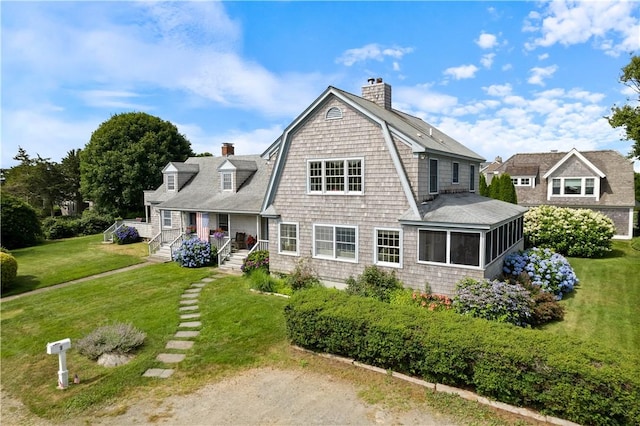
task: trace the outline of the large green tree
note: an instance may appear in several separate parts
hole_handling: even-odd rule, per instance
[[[60,168],[63,180],[63,191],[65,195],[65,201],[73,201],[76,205],[76,213],[81,214],[84,209],[84,200],[81,191],[80,166],[80,149],[71,149],[61,161]]]
[[[93,133],[89,142],[80,154],[81,191],[85,198],[93,201],[99,211],[121,216],[139,213],[143,210],[143,191],[157,188],[162,182],[161,170],[171,161],[183,161],[193,154],[190,143],[184,136],[179,133],[175,125],[149,114],[136,112],[117,114],[101,124]]]
[[[13,195],[28,203],[38,211],[45,215],[54,215],[54,208],[65,198],[64,187],[64,181],[60,164],[39,156],[33,158],[20,146],[18,152],[14,158],[20,163],[4,172],[5,181],[3,187],[3,192]]]
[[[607,118],[611,126],[615,128],[622,127],[625,132],[625,139],[634,142],[630,153],[630,157],[640,159],[640,56],[633,56],[629,64],[622,68],[622,72],[619,81],[632,89],[635,93],[636,99],[633,100],[634,105],[614,106],[612,109],[612,115]]]
[[[18,198],[3,192],[0,202],[0,242],[2,246],[11,249],[32,246],[38,244],[42,238],[42,232],[39,218],[35,210],[27,203]]]

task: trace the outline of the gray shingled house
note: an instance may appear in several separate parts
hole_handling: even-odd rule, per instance
[[[234,155],[233,144],[223,144],[221,157],[192,157],[183,162],[171,162],[163,170],[163,184],[154,191],[145,191],[144,201],[153,231],[154,237],[150,242],[150,254],[161,254],[167,259],[183,239],[193,236],[209,241],[225,252],[222,261],[230,256],[231,247],[245,250],[249,234],[257,240],[266,239],[268,230],[266,220],[261,218],[260,213],[272,166],[267,160],[258,155]],[[220,239],[213,238],[215,229],[221,229],[224,233],[224,237]]]
[[[322,280],[328,283],[342,283],[350,276],[355,276],[371,263],[395,272],[406,285],[423,291],[427,284],[433,293],[452,295],[457,281],[466,276],[493,278],[501,272],[503,258],[509,253],[523,248],[523,207],[483,197],[477,194],[479,170],[483,158],[457,141],[420,119],[392,108],[390,85],[371,79],[362,89],[361,97],[330,86],[291,124],[262,156],[276,160],[260,214],[269,221],[270,269],[276,272],[291,272],[301,258],[307,258]]]
[[[625,239],[633,238],[633,212],[635,205],[633,163],[614,150],[588,151],[580,151],[573,149],[568,152],[556,152],[516,154],[504,162],[494,171],[499,174],[508,172],[515,186],[519,205],[530,207],[541,205],[551,205],[575,208],[587,208],[604,214],[613,220],[616,227],[616,238]]]

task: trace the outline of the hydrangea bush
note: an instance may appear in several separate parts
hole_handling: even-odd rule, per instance
[[[253,271],[258,269],[262,269],[269,274],[269,251],[265,250],[256,250],[250,254],[243,262],[241,269],[242,272],[248,275]]]
[[[191,238],[183,242],[178,250],[173,255],[175,261],[179,263],[182,267],[195,268],[206,266],[212,263],[212,249],[210,243],[196,238]]]
[[[113,237],[114,242],[121,245],[124,244],[136,243],[139,239],[139,234],[136,228],[132,227],[125,226],[121,226],[114,232]]]
[[[454,310],[458,313],[500,322],[510,323],[524,327],[528,326],[531,320],[533,303],[529,292],[519,284],[514,284],[498,281],[490,281],[486,279],[480,281],[470,278],[465,278],[456,285],[456,292],[452,304]]]
[[[505,258],[503,270],[507,276],[518,277],[525,274],[533,285],[537,285],[545,292],[552,293],[558,300],[562,299],[563,295],[572,291],[579,281],[573,269],[570,265],[566,258],[550,249],[534,247],[534,248],[523,251],[510,254]]]
[[[611,239],[615,233],[615,227],[611,219],[600,213],[587,209],[575,209],[543,205],[529,209],[524,216],[524,234],[528,246],[549,247],[560,253],[570,256],[585,257],[599,257],[611,251]]]

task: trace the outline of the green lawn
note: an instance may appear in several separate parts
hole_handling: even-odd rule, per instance
[[[558,334],[572,335],[587,339],[597,340],[604,345],[637,353],[640,347],[640,251],[632,249],[630,241],[613,241],[613,252],[601,259],[568,258],[580,281],[579,286],[562,303],[565,307],[565,317],[563,321],[550,324],[544,328]]]
[[[147,244],[143,242],[129,245],[102,244],[102,234],[90,236],[46,242],[41,245],[20,249],[13,250],[12,253],[18,262],[18,275],[15,281],[7,291],[2,293],[2,297],[22,293],[36,289],[50,286],[143,262],[148,253]]]

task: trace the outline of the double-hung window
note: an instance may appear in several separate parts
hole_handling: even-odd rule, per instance
[[[232,191],[233,189],[233,176],[231,172],[224,172],[221,174],[222,180],[222,190],[225,191]]]
[[[313,252],[314,257],[357,262],[357,228],[350,226],[324,225],[314,225],[313,232],[313,243],[314,247]]]
[[[475,182],[476,176],[475,167],[474,165],[470,165],[469,168],[470,177],[469,178],[469,191],[471,192],[475,192]]]
[[[402,244],[401,231],[394,229],[375,229],[375,263],[381,265],[399,267],[402,265]]]
[[[353,158],[351,159],[313,160],[308,162],[307,172],[308,180],[308,192],[312,194],[316,193],[321,194],[362,194],[363,190],[363,159],[359,158]]]
[[[166,176],[167,180],[166,181],[166,187],[167,191],[175,191],[175,175],[173,174],[169,174],[167,175]]]
[[[172,226],[172,212],[168,210],[162,210],[162,224],[163,228],[171,228]]]
[[[286,254],[298,254],[298,223],[279,223],[279,253]]]

